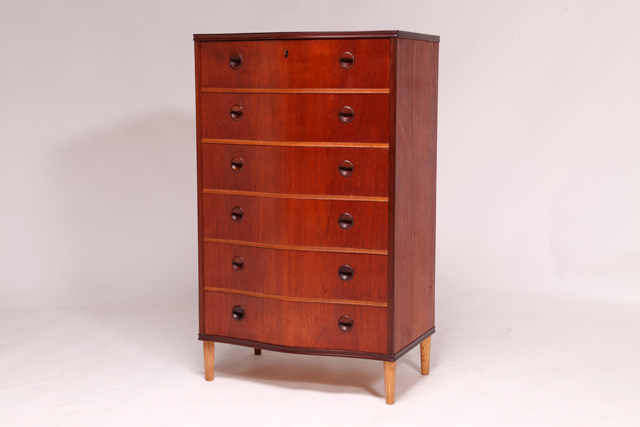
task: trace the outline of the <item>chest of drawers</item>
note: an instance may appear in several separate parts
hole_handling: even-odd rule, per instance
[[[197,123],[199,276],[199,339],[204,342],[205,379],[213,380],[215,341],[252,347],[258,356],[263,350],[383,360],[386,402],[394,403],[396,360],[420,343],[422,373],[429,372],[430,337],[434,330],[436,146],[438,59],[439,37],[398,31],[340,33],[286,33],[195,35]]]

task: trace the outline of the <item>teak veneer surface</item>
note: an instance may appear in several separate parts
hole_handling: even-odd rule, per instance
[[[217,287],[279,295],[316,298],[386,302],[387,292],[386,272],[387,256],[360,254],[311,252],[269,249],[246,246],[204,243],[204,261],[205,287]],[[352,278],[346,281],[339,278],[338,269],[345,264],[353,268],[354,273]],[[240,271],[236,271],[231,264],[234,257],[241,257],[244,262],[244,268]]]
[[[276,193],[312,194],[325,195],[356,195],[386,197],[388,193],[388,150],[364,148],[337,148],[285,147],[220,144],[206,144],[202,147],[203,159],[203,189],[219,189]],[[341,175],[339,171],[340,162],[349,160],[353,165],[353,173],[347,177]],[[243,164],[241,171],[235,173],[230,164],[235,157],[241,159]]]
[[[240,295],[205,291],[205,334],[231,337],[289,347],[304,347],[324,349],[334,349],[373,353],[386,353],[386,335],[384,326],[386,322],[386,308],[336,304],[324,304],[284,301]],[[342,316],[350,316],[353,320],[355,326],[348,333],[338,328],[338,319]],[[231,314],[234,306],[241,306],[246,313],[243,320],[236,320]]]
[[[217,42],[203,43],[201,53],[203,77],[202,86],[216,88],[389,88],[389,40],[381,39],[335,39],[329,40],[221,41]],[[342,52],[350,52],[355,58],[353,66],[347,70],[343,69],[338,62]],[[242,58],[242,65],[237,70],[228,65],[232,54],[239,54]]]
[[[438,44],[413,40],[397,39],[397,92],[396,111],[394,216],[393,268],[394,340],[391,352],[397,352],[426,331],[434,326],[435,239],[436,187],[436,138],[437,116]]]
[[[262,94],[202,93],[202,126],[203,138],[212,139],[335,142],[388,143],[388,120],[389,95]],[[353,120],[349,123],[343,123],[339,118],[339,112],[346,105],[354,110]],[[243,111],[241,120],[235,120],[231,117],[230,110],[235,105],[241,106]]]
[[[386,249],[387,221],[387,203],[267,198],[213,194],[203,194],[204,238],[212,238],[285,245],[344,247],[345,248]],[[342,213],[350,213],[354,219],[353,226],[349,229],[340,228],[338,220]],[[234,222],[230,214],[235,206],[244,210],[244,216],[242,222]]]

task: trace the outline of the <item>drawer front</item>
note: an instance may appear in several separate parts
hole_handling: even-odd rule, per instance
[[[356,195],[386,197],[388,189],[388,150],[375,148],[335,148],[285,147],[219,144],[203,144],[202,150],[203,160],[203,188],[208,189],[222,189],[276,193],[320,194],[325,195]]]
[[[271,94],[203,93],[201,97],[202,107],[202,134],[204,139],[223,139],[269,141],[355,142],[389,143],[389,95]],[[342,109],[349,107],[353,113]]]
[[[353,351],[376,353],[386,353],[387,338],[386,334],[387,308],[369,307],[353,305],[297,302],[205,291],[205,334],[214,335],[291,347]],[[339,321],[343,316],[347,316],[354,322],[351,330],[345,331],[340,328]],[[242,311],[238,308],[234,318],[234,307],[241,307]],[[347,326],[346,320],[342,321],[343,328]],[[243,313],[242,320],[236,320]]]
[[[295,297],[348,300],[383,303],[387,302],[387,255],[378,255],[281,250],[212,243],[204,243],[204,285],[206,289],[211,287]]]
[[[341,40],[238,41],[218,42],[202,42],[200,48],[201,56],[202,86],[218,88],[388,88],[390,67],[390,41],[386,39],[345,39]],[[353,62],[347,55],[341,58],[343,53],[350,53],[353,57]]]
[[[291,199],[213,194],[203,194],[204,237],[209,238],[255,242],[278,245],[319,246],[387,250],[387,230],[388,204],[384,202],[364,202]],[[342,214],[349,214],[353,219],[350,228],[346,229],[340,225],[348,226],[351,222]]]

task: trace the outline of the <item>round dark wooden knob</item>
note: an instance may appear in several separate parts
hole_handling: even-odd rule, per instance
[[[239,157],[233,157],[231,161],[231,169],[235,172],[240,172],[243,170],[244,164],[243,159]]]
[[[349,52],[345,52],[340,55],[339,60],[339,64],[342,68],[346,70],[352,68],[355,62],[355,60],[354,55]]]
[[[242,257],[237,256],[233,258],[232,263],[232,267],[235,271],[239,272],[243,271],[245,264],[245,263]]]
[[[338,115],[341,122],[346,124],[351,122],[353,120],[354,116],[354,112],[352,108],[348,106],[343,106],[340,110]]]
[[[344,177],[350,177],[353,172],[354,168],[353,163],[347,160],[343,160],[339,165],[339,166],[338,170],[340,175]]]
[[[338,269],[339,278],[344,281],[348,281],[352,279],[354,275],[354,271],[352,267],[348,265],[343,265]]]
[[[342,316],[338,321],[338,326],[340,330],[347,332],[352,330],[354,326],[354,324],[353,319],[348,316]]]
[[[242,107],[238,105],[234,105],[231,109],[230,111],[230,115],[233,120],[237,121],[241,119],[243,115],[243,111]]]
[[[338,222],[340,227],[346,230],[346,229],[350,229],[353,225],[354,223],[354,219],[352,215],[348,213],[344,213],[339,216]]]
[[[243,220],[244,216],[244,212],[242,208],[236,206],[232,209],[231,216],[234,221],[239,223]]]
[[[245,311],[243,307],[239,306],[235,306],[232,310],[232,315],[234,318],[235,319],[239,321],[243,320],[245,317]]]
[[[229,63],[231,68],[235,70],[239,69],[242,65],[243,61],[241,54],[235,53],[230,56]]]

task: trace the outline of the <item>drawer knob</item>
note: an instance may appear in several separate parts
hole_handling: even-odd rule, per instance
[[[338,326],[340,330],[347,332],[352,330],[354,325],[353,319],[348,316],[342,316],[338,321]]]
[[[242,65],[243,60],[241,55],[237,53],[235,53],[230,56],[229,63],[231,68],[235,70],[239,69]]]
[[[239,157],[233,157],[231,161],[231,168],[233,171],[238,173],[242,171],[244,166],[243,159]]]
[[[232,267],[235,271],[239,272],[243,271],[245,264],[245,263],[242,257],[237,256],[233,258],[232,263]]]
[[[234,105],[231,109],[230,111],[230,115],[233,120],[237,121],[241,119],[243,115],[243,111],[242,107],[238,105]]]
[[[238,223],[242,221],[244,217],[244,212],[242,208],[236,206],[236,207],[233,208],[231,212],[231,216],[233,220],[234,221]]]
[[[352,279],[354,275],[354,271],[352,267],[348,265],[343,265],[339,268],[338,272],[339,274],[339,278],[344,281],[348,281]]]
[[[343,69],[347,70],[353,67],[355,60],[354,55],[349,52],[344,52],[340,55],[339,60],[339,64]]]
[[[340,110],[338,115],[341,122],[346,124],[351,122],[353,120],[354,116],[354,112],[352,108],[348,106],[343,106]]]
[[[350,177],[353,172],[354,167],[352,163],[353,162],[351,162],[347,160],[343,160],[339,165],[339,174],[344,177]]]
[[[344,213],[339,216],[339,217],[338,221],[339,225],[342,229],[349,229],[353,226],[354,222],[354,219],[352,215],[348,213]]]
[[[239,321],[243,320],[245,317],[245,311],[243,307],[239,306],[235,306],[232,310],[232,315],[234,318],[235,319]]]

